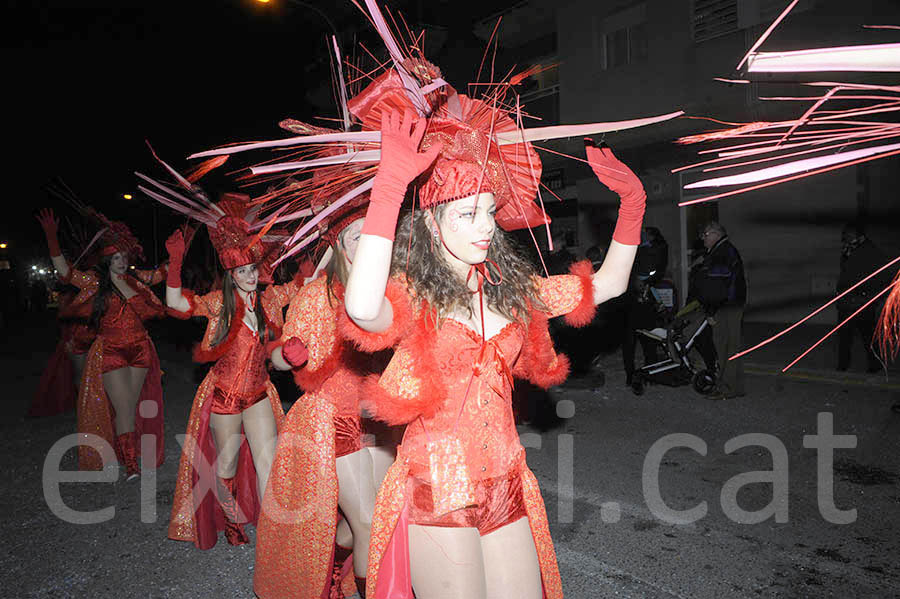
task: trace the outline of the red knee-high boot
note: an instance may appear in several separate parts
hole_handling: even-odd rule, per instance
[[[119,463],[125,464],[124,447],[127,439],[128,433],[116,436],[113,442],[113,446],[116,457]]]
[[[129,479],[140,475],[140,467],[137,455],[137,433],[133,432],[126,433],[119,435],[117,439],[120,449],[122,455],[122,459],[126,467],[127,475]]]
[[[217,476],[219,484],[219,501],[224,513],[226,522],[225,536],[230,545],[240,545],[248,543],[249,539],[244,530],[243,524],[239,523],[239,509],[235,493],[235,482],[234,478],[225,479]]]

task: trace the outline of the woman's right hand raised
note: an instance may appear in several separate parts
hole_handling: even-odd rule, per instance
[[[39,212],[36,218],[44,231],[48,246],[51,258],[61,256],[61,251],[58,239],[58,221],[52,209],[46,208],[42,208]]]
[[[426,118],[420,117],[408,109],[401,114],[398,110],[383,112],[381,130],[381,157],[377,178],[392,179],[407,185],[433,163],[441,149],[441,144],[429,148],[426,152],[419,153],[418,148],[424,134],[427,123]]]
[[[370,197],[370,202],[362,232],[364,234],[377,236],[393,241],[400,208],[409,185],[413,180],[433,163],[442,147],[438,144],[421,153],[417,150],[424,134],[427,121],[408,110],[401,113],[393,110],[382,114],[381,141],[381,158]]]
[[[58,234],[58,224],[59,222],[52,209],[46,208],[42,208],[39,212],[36,218],[40,224],[45,234],[49,238]]]

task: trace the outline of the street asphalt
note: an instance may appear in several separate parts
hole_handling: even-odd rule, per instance
[[[618,353],[603,355],[593,371],[533,399],[538,408],[529,411],[530,422],[520,427],[529,462],[542,487],[567,598],[621,597],[706,598],[736,597],[900,597],[900,486],[900,416],[890,409],[900,396],[894,376],[837,373],[826,368],[828,360],[786,375],[779,374],[781,354],[748,363],[747,396],[727,401],[709,401],[688,387],[651,386],[638,398],[626,387]],[[171,343],[173,327],[186,325],[165,323],[153,331],[165,370],[166,460],[153,487],[152,480],[60,484],[62,501],[72,510],[87,511],[113,506],[114,516],[97,524],[69,524],[50,511],[44,484],[47,455],[56,442],[75,431],[75,413],[40,419],[24,418],[37,381],[54,344],[53,315],[25,318],[3,333],[7,341],[0,350],[6,417],[2,424],[2,510],[4,597],[101,598],[252,598],[253,544],[233,548],[223,540],[207,552],[165,537],[179,453],[175,435],[183,433],[199,374],[190,362],[188,351]],[[62,458],[61,470],[75,469],[75,451],[70,449]],[[826,451],[826,427],[830,425],[839,448]]]

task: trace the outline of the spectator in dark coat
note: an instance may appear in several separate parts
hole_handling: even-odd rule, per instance
[[[884,253],[865,235],[860,226],[850,223],[843,229],[839,279],[837,285],[838,295],[878,269],[888,261]],[[867,372],[873,373],[881,369],[881,365],[872,348],[872,340],[882,301],[876,301],[858,314],[839,331],[838,370],[845,371],[850,367],[853,338],[857,332],[861,336],[867,359]],[[890,282],[890,272],[883,276],[874,277],[837,302],[838,314],[838,322],[842,322],[863,306]]]
[[[711,399],[723,399],[743,396],[745,392],[742,360],[727,360],[741,349],[741,333],[743,313],[746,300],[746,284],[742,259],[736,248],[729,240],[726,229],[714,220],[704,227],[701,237],[706,251],[691,271],[690,280],[689,298],[698,300],[706,312],[712,328],[713,342],[717,356],[718,378],[719,391],[711,395]]]
[[[635,339],[641,342],[645,365],[659,361],[655,343],[645,336],[638,337],[636,331],[640,329],[652,329],[663,324],[660,305],[653,296],[651,288],[663,279],[667,268],[668,254],[668,245],[658,228],[648,227],[642,230],[629,288],[624,297],[624,329],[622,343],[622,354],[627,386],[631,386],[635,369]]]

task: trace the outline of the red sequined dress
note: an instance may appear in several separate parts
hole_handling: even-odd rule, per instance
[[[170,539],[193,542],[199,549],[209,549],[217,543],[218,532],[226,529],[226,517],[216,496],[215,445],[209,426],[211,413],[236,414],[263,400],[269,401],[279,431],[284,414],[278,394],[270,381],[266,367],[266,346],[244,321],[245,304],[235,293],[235,316],[232,320],[226,337],[213,347],[212,342],[218,330],[222,303],[222,291],[214,291],[202,296],[196,296],[188,290],[182,290],[190,305],[188,313],[169,309],[169,314],[178,318],[202,317],[209,320],[203,340],[194,348],[194,360],[200,362],[216,361],[196,392],[190,415],[178,470],[168,534]],[[240,446],[234,495],[245,522],[256,523],[260,512],[256,472],[248,443],[245,438]],[[280,334],[283,324],[283,310],[300,286],[294,281],[287,284],[267,286],[260,298],[268,331],[273,331],[276,339]],[[195,491],[203,494],[196,498]]]
[[[408,423],[397,457],[379,491],[372,528],[367,585],[367,596],[378,599],[411,595],[408,563],[401,563],[408,552],[408,523],[454,527],[477,527],[483,535],[525,516],[529,521],[539,559],[544,595],[548,599],[562,598],[561,582],[546,515],[537,481],[525,462],[525,451],[519,441],[512,409],[513,377],[524,378],[544,388],[563,382],[568,373],[568,358],[555,352],[547,327],[548,318],[564,315],[569,324],[583,326],[592,319],[594,311],[590,263],[574,264],[572,274],[538,279],[538,291],[545,310],[532,309],[527,321],[513,321],[487,340],[463,323],[449,319],[438,325],[423,301],[415,301],[402,278],[390,281],[386,295],[393,307],[394,321],[389,330],[376,335],[363,331],[348,320],[341,320],[346,335],[371,350],[386,345],[395,346],[395,354],[380,379],[367,382],[362,394],[375,405],[376,417],[392,424]]]
[[[335,282],[330,295],[323,275],[304,286],[291,303],[287,313],[283,339],[298,337],[308,349],[308,363],[294,371],[294,379],[306,393],[293,404],[284,421],[257,530],[256,564],[254,570],[254,590],[260,599],[318,599],[339,591],[342,585],[332,580],[336,524],[338,511],[338,487],[335,458],[360,449],[359,392],[364,375],[372,371],[367,357],[350,348],[337,331],[337,313],[343,306],[343,287]],[[349,595],[355,592],[353,576],[342,578],[344,592]]]
[[[165,312],[161,302],[148,287],[165,280],[166,268],[162,267],[151,271],[133,271],[133,275],[125,275],[124,280],[128,287],[136,292],[132,297],[125,299],[117,293],[110,293],[107,299],[107,308],[100,320],[96,337],[89,349],[77,399],[78,435],[96,434],[113,446],[116,438],[114,411],[106,395],[102,377],[103,373],[129,366],[148,369],[136,408],[135,425],[137,457],[140,457],[141,438],[145,435],[153,436],[156,468],[162,464],[164,456],[164,418],[160,368],[158,356],[143,323],[147,320],[164,316]],[[89,316],[99,285],[96,273],[71,269],[66,281],[79,289],[79,293],[71,303],[71,311]],[[98,452],[88,445],[79,445],[79,468],[85,470],[101,470],[104,462]]]

